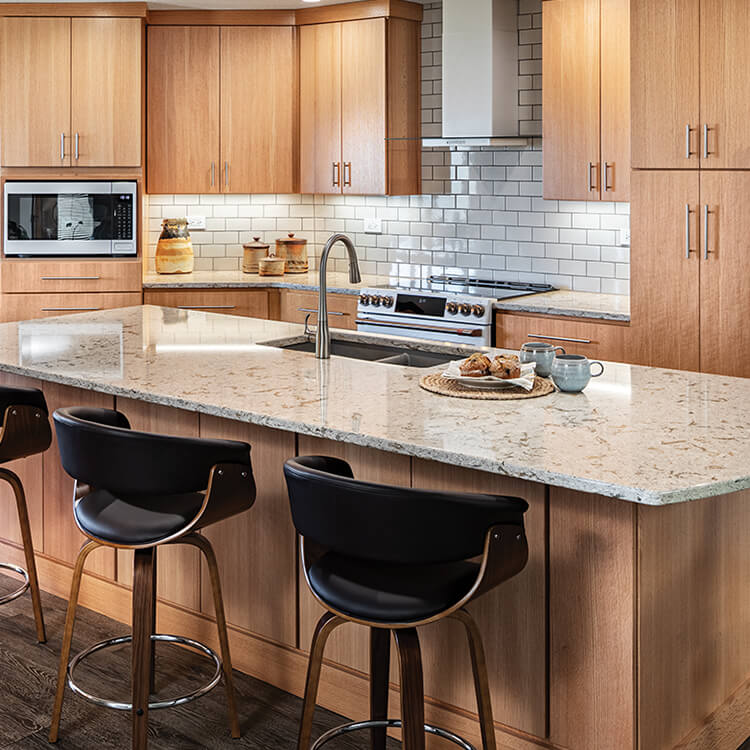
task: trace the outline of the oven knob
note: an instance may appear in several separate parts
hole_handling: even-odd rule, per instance
[[[447,311],[449,314],[453,314],[455,315],[458,311],[458,307],[457,303],[453,302],[448,302],[446,306]]]
[[[371,299],[372,304],[376,306],[380,306],[382,304],[383,298],[384,297],[378,296],[373,296]]]
[[[459,309],[462,315],[467,316],[471,314],[472,310],[472,306],[466,303],[462,303],[461,305],[460,303]]]
[[[482,317],[485,313],[485,307],[477,304],[472,307],[472,311],[475,317]]]
[[[381,301],[382,301],[382,305],[385,307],[391,307],[393,304],[393,298],[391,297],[383,297]]]
[[[360,301],[363,306],[367,306],[373,304],[375,298],[371,295],[363,294],[364,295],[360,295]]]

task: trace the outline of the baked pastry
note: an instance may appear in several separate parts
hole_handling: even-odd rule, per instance
[[[501,379],[512,379],[519,378],[521,374],[520,362],[514,354],[510,356],[498,356],[493,359],[490,366],[490,374]]]
[[[482,377],[488,375],[490,371],[490,360],[483,353],[474,353],[460,365],[460,371],[462,376],[469,377]]]

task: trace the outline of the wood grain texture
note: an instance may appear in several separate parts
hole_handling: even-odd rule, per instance
[[[133,580],[132,607],[131,696],[132,746],[133,750],[146,750],[148,743],[149,699],[152,665],[152,654],[151,637],[153,630],[155,599],[154,592],[155,579],[154,568],[156,561],[155,548],[136,550],[135,556]]]
[[[127,260],[85,260],[78,259],[44,260],[25,259],[21,260],[3,260],[0,274],[0,284],[3,294],[20,293],[43,293],[142,292],[142,264],[139,259]]]
[[[318,293],[284,289],[281,295],[280,320],[287,322],[304,323],[307,313],[302,310],[318,310]],[[357,295],[328,294],[328,312],[339,312],[344,314],[340,316],[336,315],[329,316],[329,323],[330,327],[356,330],[356,320],[358,300]],[[310,324],[315,325],[317,321],[317,313],[313,313],[310,318]]]
[[[71,113],[71,18],[5,18],[0,21],[0,102],[0,132],[1,136],[0,163],[3,167],[51,167],[70,166],[72,146],[70,139]],[[61,136],[65,137],[65,156],[61,159]]]
[[[296,11],[296,23],[300,25],[388,17],[398,17],[421,22],[423,15],[423,9],[421,4],[399,0],[360,0],[355,2],[309,8],[301,8]]]
[[[668,169],[677,168],[699,168],[699,111],[699,9],[701,0],[631,0],[631,108],[632,167]],[[691,157],[686,157],[686,125],[695,130],[690,135]]]
[[[342,23],[341,28],[341,81],[342,185],[344,194],[386,194],[386,115],[387,111],[386,94],[386,19],[371,19]]]
[[[341,146],[342,124],[341,120],[342,92],[341,50],[342,30],[341,23],[305,26],[300,30],[300,192],[322,194],[340,193],[343,182]]]
[[[199,551],[190,545],[162,545],[158,553],[157,576],[157,592],[159,597],[196,611],[200,611],[201,571]],[[199,415],[195,413],[118,397],[115,404],[117,409],[126,415],[133,429],[160,434],[199,437]],[[128,550],[117,550],[117,581],[126,585],[132,585],[133,562],[133,552]]]
[[[746,638],[750,622],[750,592],[747,586],[747,572],[750,568],[750,550],[745,539],[750,517],[750,492],[739,493],[660,508],[638,507],[638,524],[640,559],[639,622],[639,705],[640,749],[670,750],[698,725],[701,731],[688,746],[691,750],[735,750],[741,735],[732,711],[719,709],[737,688],[750,678],[750,641]],[[747,713],[744,714],[744,732],[747,737]]]
[[[701,167],[715,169],[750,169],[750,82],[744,72],[750,63],[750,51],[747,42],[750,37],[750,6],[742,0],[700,0],[700,125],[709,127],[708,156],[701,150]]]
[[[543,5],[543,82],[543,136],[544,168],[543,183],[544,197],[548,199],[599,200],[601,180],[600,167],[600,0],[547,0]]]
[[[148,28],[148,60],[147,109],[148,133],[147,189],[149,193],[214,193],[219,191],[220,165],[220,30],[216,27],[168,26],[153,26]]]
[[[296,589],[296,544],[282,468],[285,460],[295,454],[293,434],[201,415],[200,436],[245,441],[251,445],[251,457],[257,488],[257,499],[253,507],[244,513],[208,527],[203,533],[213,546],[218,560],[227,619],[231,624],[292,647],[297,646]],[[213,611],[209,581],[204,564],[201,577],[202,601],[201,611],[210,615]]]
[[[200,10],[150,10],[148,14],[148,26],[154,26],[291,26],[295,24],[294,10],[254,10],[202,9]]]
[[[144,303],[154,305],[168,307],[183,307],[217,313],[268,319],[268,293],[264,290],[198,289],[160,290],[148,290],[144,290]]]
[[[630,160],[631,156],[630,109],[630,0],[601,0],[600,56],[601,70],[601,162],[602,166],[601,199],[607,201],[628,201],[630,197]]]
[[[145,18],[147,14],[147,2],[115,2],[99,3],[81,2],[39,3],[0,3],[0,16],[12,16],[31,17],[35,16],[54,17],[128,17]]]
[[[297,124],[295,119],[297,94],[297,60],[294,29],[290,27],[221,27],[221,164],[228,166],[227,174],[222,173],[222,191],[232,193],[296,193]]]
[[[0,315],[4,322],[27,320],[90,311],[112,309],[139,305],[143,302],[141,293],[69,293],[65,294],[38,293],[34,294],[3,294]]]
[[[549,513],[549,557],[550,701],[550,740],[567,748],[613,748],[634,750],[636,745],[635,666],[636,526],[636,505],[608,501],[601,497],[557,488],[550,488]],[[640,747],[656,750],[658,746],[646,743]]]
[[[707,234],[705,226],[701,226],[700,309],[700,370],[704,372],[750,378],[750,333],[746,321],[746,315],[750,302],[746,280],[750,271],[750,258],[747,251],[747,239],[750,222],[742,197],[750,191],[750,173],[742,171],[703,171],[700,180],[701,204],[700,218],[703,225],[706,221],[705,206],[709,208]]]
[[[700,303],[699,272],[699,172],[657,171],[634,171],[632,175],[631,225],[632,229],[631,260],[631,361],[638,364],[698,371],[700,365],[699,350]],[[686,259],[686,206],[690,206],[690,257]]]
[[[141,165],[142,119],[142,94],[144,82],[142,62],[143,21],[138,18],[73,18],[72,23],[72,54],[71,135],[74,145],[76,134],[79,139],[79,158],[75,159],[75,144],[71,160],[79,167],[137,167]]]

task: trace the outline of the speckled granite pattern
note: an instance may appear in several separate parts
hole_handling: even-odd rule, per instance
[[[259,343],[301,335],[301,326],[238,317],[145,306],[0,326],[0,370],[199,412],[322,437],[652,505],[658,505],[718,495],[750,487],[750,380],[613,364],[580,395],[555,394],[539,399],[485,403],[435,396],[417,387],[424,370],[334,358],[319,363],[312,355],[275,349]]]
[[[535,314],[545,314],[628,322],[630,318],[630,296],[561,290],[558,291],[509,299],[495,303],[495,309],[503,311],[524,312]]]

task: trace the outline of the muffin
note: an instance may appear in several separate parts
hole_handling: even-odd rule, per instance
[[[492,361],[490,367],[490,374],[501,379],[512,379],[519,378],[521,374],[520,362],[516,356],[497,356]]]
[[[483,353],[475,353],[463,362],[460,366],[461,375],[467,377],[482,377],[489,374],[491,362]]]

